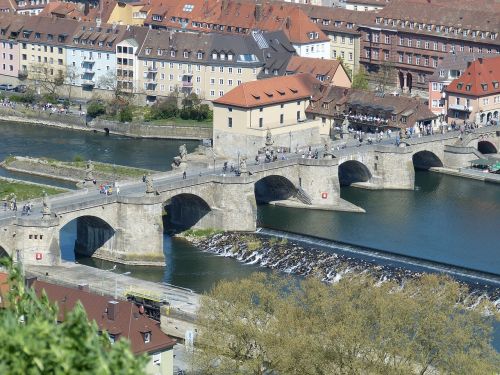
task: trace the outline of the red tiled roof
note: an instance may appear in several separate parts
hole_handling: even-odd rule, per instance
[[[288,4],[284,2],[278,2],[258,4],[253,1],[245,0],[234,1],[224,0],[151,0],[151,10],[147,17],[147,23],[175,28],[181,28],[180,19],[185,29],[207,32],[228,32],[228,28],[232,27],[232,32],[238,32],[233,28],[249,29],[259,29],[265,31],[272,31],[283,30],[292,43],[300,44],[320,42],[325,42],[329,40],[317,25],[312,22],[304,11],[294,4]],[[216,26],[215,28],[194,26],[192,22]],[[163,17],[162,21],[153,21],[153,14]],[[314,33],[314,39],[310,39],[310,33]]]
[[[271,78],[247,82],[239,85],[220,98],[214,101],[213,104],[218,104],[246,108],[251,108],[287,102],[311,97],[322,83],[308,73],[301,74]]]
[[[331,81],[341,63],[337,60],[329,59],[312,58],[296,56],[292,56],[286,68],[286,72],[295,74],[300,73],[311,73],[314,77],[323,76],[326,81]]]
[[[487,58],[479,58],[472,63],[459,78],[452,81],[448,86],[446,90],[448,92],[457,93],[474,96],[485,96],[500,93],[500,56]]]
[[[96,295],[82,290],[60,286],[37,280],[33,285],[37,295],[40,295],[44,289],[50,301],[57,304],[59,308],[59,315],[58,320],[63,321],[66,312],[73,310],[77,302],[80,301],[85,309],[89,320],[94,320],[97,324],[100,330],[106,331],[120,338],[126,338],[130,341],[132,350],[135,354],[146,353],[151,353],[157,351],[161,351],[172,348],[176,341],[165,334],[161,330],[158,323],[144,315],[139,313],[139,308],[133,303],[126,301],[118,301],[116,304],[118,311],[114,319],[109,319],[107,311],[108,303],[114,299],[108,297]],[[150,343],[144,343],[143,332],[151,332]]]

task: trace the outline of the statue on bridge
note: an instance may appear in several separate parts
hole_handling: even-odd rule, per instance
[[[272,134],[269,128],[268,128],[266,133],[266,137],[265,144],[266,148],[270,148],[274,143],[274,140],[272,138]]]
[[[48,194],[44,191],[43,190],[42,204],[42,208],[41,212],[42,214],[42,219],[46,219],[50,218],[51,214],[51,210],[49,201],[48,200]]]
[[[93,181],[94,179],[93,173],[94,169],[94,166],[91,160],[88,160],[86,165],[85,174],[85,181]]]
[[[345,117],[342,123],[342,127],[341,132],[343,134],[347,134],[349,133],[349,129],[350,123],[347,117],[347,114],[344,114]]]
[[[248,170],[247,166],[246,157],[244,156],[240,158],[239,173],[241,174],[239,175],[244,174],[248,174]]]
[[[175,169],[181,168],[181,169],[185,170],[186,166],[186,159],[188,152],[185,144],[182,144],[179,148],[179,155],[174,157],[174,160],[172,164],[172,168]]]
[[[153,184],[153,181],[150,173],[148,173],[145,179],[146,187],[146,194],[154,194],[155,192]]]

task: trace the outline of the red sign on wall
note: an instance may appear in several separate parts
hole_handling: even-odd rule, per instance
[[[326,192],[322,192],[321,195],[322,199],[327,199],[328,197],[328,193]]]
[[[42,260],[43,254],[39,252],[37,252],[36,255],[36,260]]]

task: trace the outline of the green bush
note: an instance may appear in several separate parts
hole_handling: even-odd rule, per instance
[[[104,105],[104,104],[101,103],[96,101],[94,101],[89,104],[87,108],[87,115],[93,118],[97,117],[106,113],[106,109]]]
[[[83,162],[85,160],[83,156],[78,154],[74,156],[73,159],[74,162]]]
[[[42,101],[45,103],[57,104],[57,96],[54,94],[47,93],[42,96]]]
[[[132,111],[130,107],[126,107],[119,111],[119,121],[122,122],[131,122],[133,119],[133,115]]]

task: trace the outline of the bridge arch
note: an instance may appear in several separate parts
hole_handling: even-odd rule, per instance
[[[0,258],[9,257],[10,257],[10,254],[7,249],[0,244]]]
[[[256,181],[254,188],[254,192],[257,203],[268,203],[274,201],[282,200],[286,200],[293,197],[297,195],[297,188],[288,178],[278,175],[270,175],[259,179],[261,180]]]
[[[494,144],[488,141],[482,140],[481,139],[478,143],[478,151],[482,153],[483,154],[488,154],[497,153],[498,151]]]
[[[189,193],[180,193],[169,198],[164,204],[164,228],[167,230],[185,230],[197,225],[200,221],[212,211],[211,207],[206,200],[197,195]]]
[[[339,165],[338,173],[340,186],[348,186],[353,183],[360,182],[365,182],[369,181],[373,177],[368,167],[364,164],[358,161],[354,160],[349,160],[344,162]]]
[[[413,154],[412,158],[413,164],[415,169],[420,170],[428,170],[433,167],[443,167],[443,164],[440,158],[434,153],[430,151],[426,150],[422,150]]]
[[[115,238],[116,230],[109,223],[102,218],[97,216],[84,214],[70,219],[60,227],[60,243],[63,253],[62,255],[64,259],[71,260],[73,255],[76,257],[79,256],[92,257],[94,253],[100,250],[110,251],[114,248],[116,237]],[[72,246],[72,252],[70,250]]]

